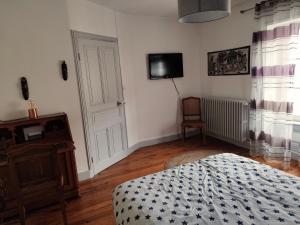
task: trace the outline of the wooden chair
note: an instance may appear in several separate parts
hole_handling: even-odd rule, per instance
[[[182,128],[182,135],[184,142],[186,137],[186,131],[185,133],[186,128],[197,128],[201,129],[202,134],[203,138],[203,143],[206,143],[206,138],[203,129],[206,125],[204,121],[201,120],[201,102],[200,98],[194,97],[190,97],[182,99],[182,111],[183,115]]]
[[[24,199],[25,193],[34,193],[41,189],[42,186],[52,187],[55,197],[60,204],[64,224],[67,225],[68,223],[66,209],[66,204],[64,198],[64,192],[63,188],[64,184],[63,176],[60,172],[57,149],[55,145],[26,145],[20,149],[8,152],[8,163],[12,185],[18,205],[18,210],[21,224],[26,225],[26,199]],[[32,168],[30,174],[24,172],[24,167],[28,167],[28,166]],[[49,162],[47,167],[44,166],[46,161]],[[44,195],[41,192],[41,197]]]

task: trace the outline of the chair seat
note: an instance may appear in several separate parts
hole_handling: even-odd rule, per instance
[[[202,128],[206,126],[206,123],[200,120],[186,120],[182,122],[182,126],[184,127],[197,128]]]

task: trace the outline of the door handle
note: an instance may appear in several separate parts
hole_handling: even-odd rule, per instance
[[[117,106],[124,105],[125,105],[125,102],[123,101],[117,101]]]

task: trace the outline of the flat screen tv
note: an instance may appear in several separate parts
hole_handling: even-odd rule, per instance
[[[160,54],[150,54],[148,55],[149,75],[149,79],[153,80],[162,79],[175,78],[184,76],[183,71],[183,66],[182,53],[164,53]]]

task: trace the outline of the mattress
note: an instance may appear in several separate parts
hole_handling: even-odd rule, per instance
[[[204,159],[126,182],[116,187],[113,192],[113,205],[117,225],[125,224],[130,225],[154,225],[158,224],[165,225],[171,224],[182,225],[203,225],[207,224],[222,225],[257,225],[278,224],[283,225],[300,224],[300,178],[249,159],[233,154],[226,153],[208,157]]]

